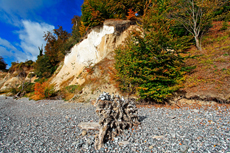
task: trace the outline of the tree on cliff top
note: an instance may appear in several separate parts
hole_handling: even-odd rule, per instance
[[[58,29],[54,29],[52,33],[48,31],[44,36],[45,41],[47,42],[45,48],[45,54],[49,59],[51,64],[54,66],[58,63],[63,60],[66,53],[65,54],[66,49],[65,47],[65,43],[71,35],[65,30],[63,30],[62,26],[58,26],[60,27]]]
[[[83,21],[85,26],[93,27],[99,25],[103,24],[103,22],[106,18],[107,19],[111,18],[111,15],[106,7],[107,1],[108,0],[85,0],[82,6],[82,21]]]
[[[109,9],[111,14],[114,14],[114,18],[126,19],[126,16],[128,16],[128,13],[130,9],[131,9],[139,15],[140,15],[140,16],[144,14],[144,8],[147,1],[150,1],[148,0],[118,0],[120,1],[114,0],[109,0],[107,4],[107,6]]]
[[[78,42],[80,40],[81,36],[79,28],[81,24],[81,17],[80,17],[76,15],[74,15],[74,16],[71,20],[71,24],[73,24],[72,29],[72,37],[74,40]]]
[[[131,9],[139,15],[143,15],[144,11],[145,5],[148,0],[101,0],[85,0],[82,6],[82,20],[85,26],[90,27],[92,27],[103,24],[103,22],[107,19],[115,18],[116,19],[127,19],[125,18],[129,15],[128,13],[130,9]]]
[[[4,60],[2,56],[0,56],[0,70],[5,70],[7,65]]]
[[[49,32],[49,31],[43,36],[46,42],[45,48],[45,52],[43,55],[43,48],[41,47],[38,48],[40,53],[37,58],[36,62],[34,65],[35,70],[35,74],[39,77],[44,77],[48,78],[49,77],[53,74],[57,67],[57,64],[61,61],[63,60],[67,50],[69,50],[69,45],[67,42],[69,39],[71,35],[65,30],[63,30],[62,26],[59,26],[59,28],[53,30],[53,33]]]

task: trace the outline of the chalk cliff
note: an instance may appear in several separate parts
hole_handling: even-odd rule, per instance
[[[103,26],[94,27],[86,36],[81,42],[72,47],[69,54],[65,56],[64,62],[62,66],[51,79],[51,83],[56,85],[56,89],[60,89],[62,83],[68,81],[69,85],[76,84],[84,84],[84,79],[78,79],[79,74],[83,71],[85,67],[94,65],[98,63],[102,60],[119,45],[125,40],[129,34],[129,31],[137,27],[134,22],[127,20],[108,20],[104,22]]]

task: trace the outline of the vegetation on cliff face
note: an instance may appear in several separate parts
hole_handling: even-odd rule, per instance
[[[10,73],[17,71],[21,72],[19,71],[25,71],[25,69],[33,69],[34,62],[32,60],[28,60],[28,61],[17,63],[19,62],[13,62],[11,63],[11,67],[9,68],[9,72],[12,72]]]
[[[107,19],[124,19],[137,20],[141,30],[133,31],[123,46],[121,46],[116,50],[115,61],[116,75],[112,76],[118,81],[114,84],[119,84],[120,89],[130,94],[135,93],[141,98],[154,100],[160,102],[170,97],[176,91],[184,86],[186,90],[200,84],[196,82],[202,78],[197,78],[191,74],[185,73],[191,68],[197,66],[200,71],[204,71],[203,66],[207,66],[207,63],[215,63],[214,59],[214,52],[216,57],[223,53],[224,60],[219,56],[219,60],[227,62],[225,58],[229,57],[228,49],[228,45],[222,45],[218,50],[214,49],[207,49],[207,44],[216,44],[216,42],[226,42],[229,28],[230,11],[230,2],[223,0],[215,1],[216,6],[212,8],[214,0],[207,0],[203,1],[199,0],[175,0],[121,0],[117,1],[111,0],[85,0],[82,6],[82,17],[74,16],[71,22],[73,26],[70,34],[60,26],[52,32],[47,32],[44,36],[46,43],[44,52],[42,47],[38,49],[40,53],[35,64],[26,63],[13,63],[9,72],[19,69],[27,64],[31,65],[34,69],[35,74],[42,80],[51,77],[60,63],[71,48],[83,38],[89,28],[100,25]],[[46,98],[53,95],[53,86],[48,86],[48,83],[43,81],[39,84],[33,85],[36,92],[33,91],[36,99]],[[223,21],[223,25],[218,32],[222,31],[225,35],[215,38],[207,34],[212,26],[213,20]],[[215,78],[214,80],[220,80],[219,82],[229,81],[228,77],[229,67],[225,67],[221,69],[221,73],[223,72],[225,77],[219,79]],[[185,59],[190,55],[200,56],[195,59]],[[219,65],[215,64],[214,69],[219,72],[220,69],[216,70]],[[1,57],[0,64],[4,66],[4,62]],[[192,48],[193,44],[197,48]],[[68,93],[66,88],[64,93]],[[45,91],[49,91],[46,95]],[[216,87],[221,88],[221,85]],[[213,54],[208,53],[212,51]],[[41,86],[42,89],[37,88]]]

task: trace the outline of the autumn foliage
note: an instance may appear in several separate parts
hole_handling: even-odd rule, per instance
[[[130,20],[135,20],[136,18],[136,16],[137,12],[135,12],[131,9],[129,9],[127,19]]]
[[[65,43],[68,39],[70,36],[70,35],[67,31],[63,30],[62,26],[59,26],[59,28],[53,30],[53,33],[49,32],[47,32],[44,36],[44,40],[47,42],[45,48],[45,54],[49,59],[50,63],[54,66],[59,62],[63,60],[66,53],[65,54],[66,48]]]
[[[89,27],[93,27],[98,25],[102,25],[105,19],[108,19],[110,15],[107,9],[106,8],[106,1],[108,0],[85,0],[82,7],[82,20],[85,26]]]
[[[81,17],[80,17],[76,15],[74,15],[74,16],[71,20],[72,25],[73,24],[72,29],[72,33],[71,34],[73,35],[71,36],[75,43],[79,42],[81,37],[79,29],[81,24]]]
[[[143,15],[144,10],[144,6],[146,2],[146,0],[117,0],[119,1],[111,0],[85,0],[82,7],[82,20],[85,26],[89,27],[93,27],[98,25],[102,25],[105,20],[108,19],[125,19],[128,17],[130,19],[136,18],[135,17],[136,12],[139,16]]]
[[[34,91],[35,89],[35,94],[32,98],[35,100],[38,100],[50,97],[54,94],[54,86],[52,85],[50,85],[46,82],[41,83],[37,82],[36,84],[35,82]]]
[[[79,30],[80,36],[84,36],[88,28],[86,27],[82,21],[80,23]]]

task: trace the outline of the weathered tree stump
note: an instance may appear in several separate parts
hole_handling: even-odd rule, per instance
[[[123,133],[123,130],[130,128],[134,125],[139,125],[140,123],[138,120],[137,112],[137,108],[134,103],[133,101],[126,100],[122,97],[121,99],[118,95],[114,97],[113,94],[111,97],[108,93],[104,93],[100,95],[95,104],[96,108],[96,112],[99,117],[99,126],[100,124],[99,134],[96,138],[95,147],[95,149],[99,149],[103,146],[106,141],[110,140],[118,135]]]

